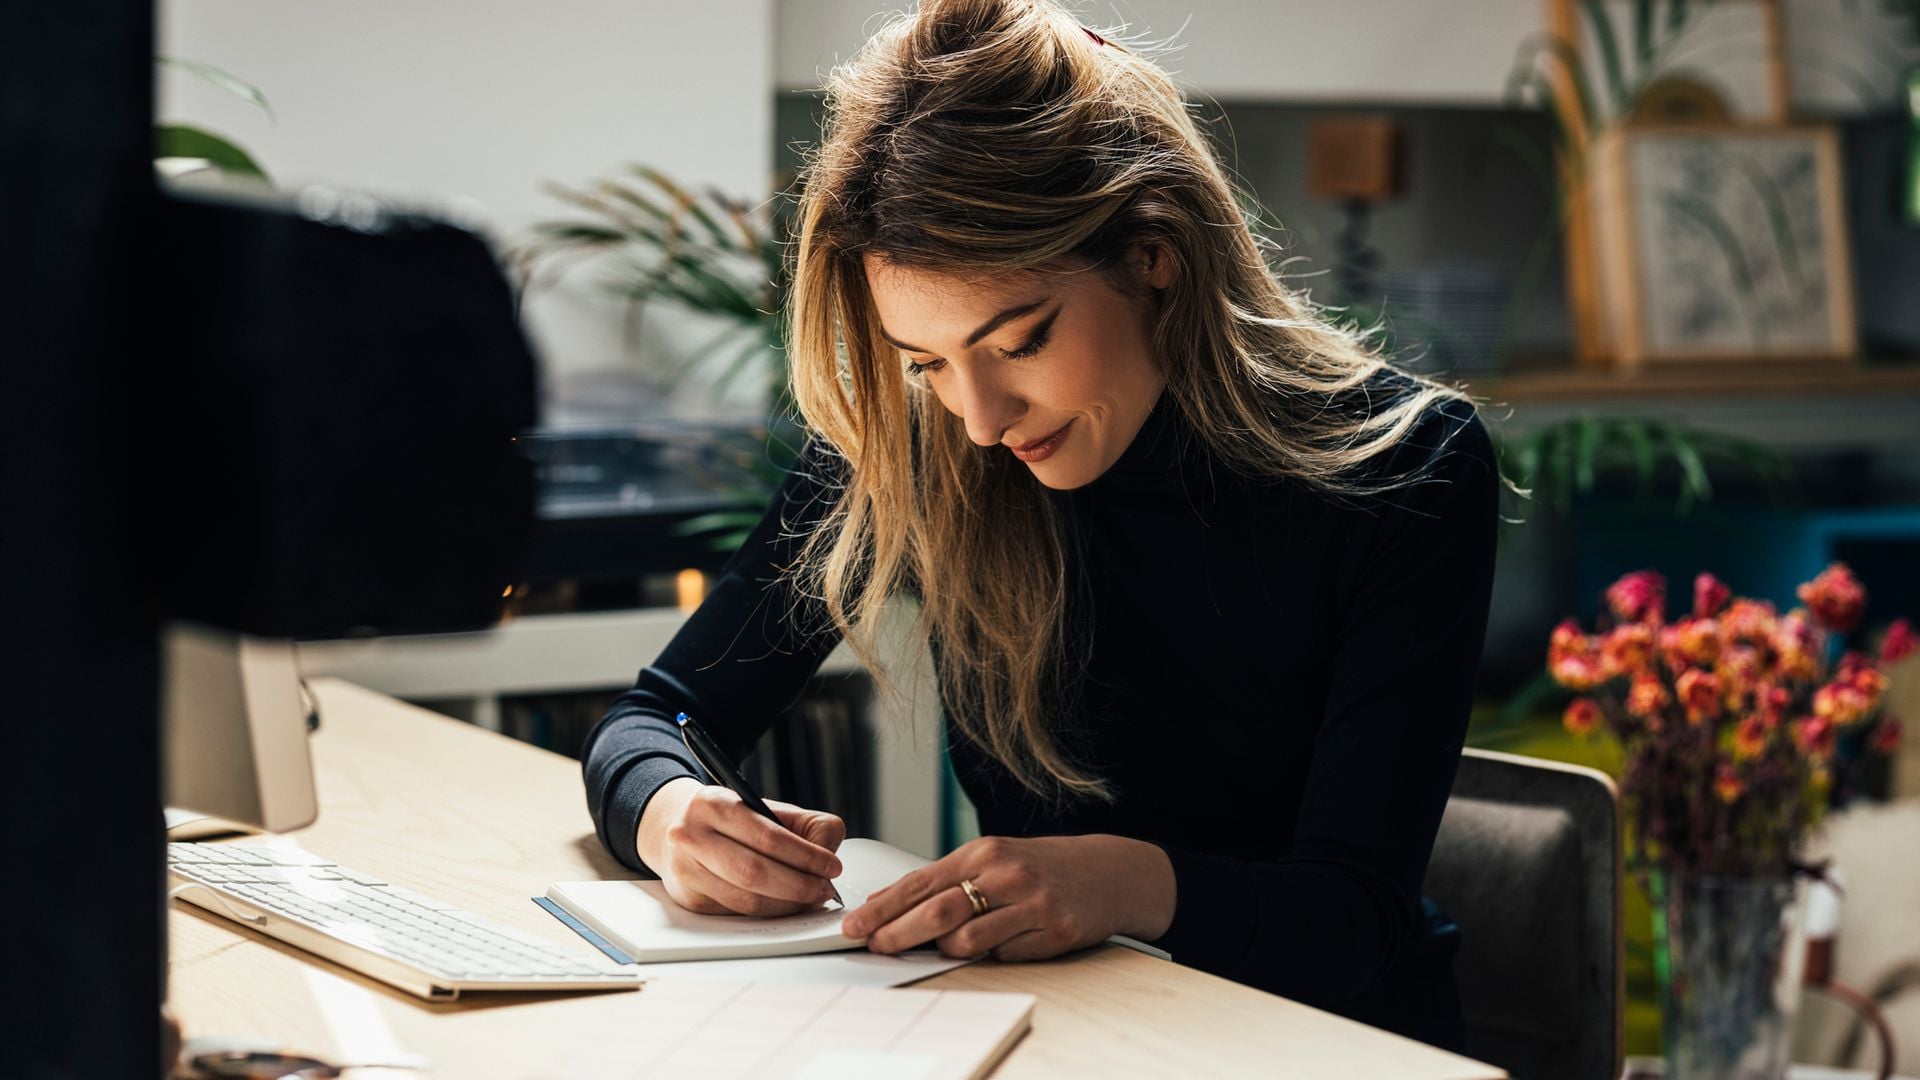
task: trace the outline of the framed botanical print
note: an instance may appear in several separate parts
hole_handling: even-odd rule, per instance
[[[1605,348],[1628,371],[1653,363],[1683,361],[1849,360],[1857,348],[1838,138],[1830,125],[1628,126],[1607,130],[1590,144],[1591,213]]]

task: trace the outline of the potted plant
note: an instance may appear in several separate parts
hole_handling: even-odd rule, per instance
[[[1839,636],[1858,626],[1867,595],[1845,564],[1835,563],[1796,592],[1802,605],[1780,615],[1769,602],[1739,597],[1710,573],[1696,577],[1691,611],[1669,622],[1665,612],[1665,579],[1651,570],[1627,574],[1608,588],[1601,622],[1591,634],[1569,617],[1553,629],[1547,664],[1555,681],[1579,694],[1564,711],[1563,724],[1576,735],[1608,734],[1619,742],[1625,762],[1621,786],[1631,832],[1630,858],[1647,879],[1654,902],[1655,935],[1669,1078],[1782,1077],[1786,1068],[1786,1036],[1797,1006],[1804,947],[1797,900],[1806,876],[1821,873],[1798,859],[1802,844],[1827,807],[1848,793],[1865,758],[1892,750],[1901,735],[1899,721],[1879,708],[1888,680],[1880,669],[1920,646],[1907,619],[1894,621],[1874,658],[1854,649],[1833,658]]]

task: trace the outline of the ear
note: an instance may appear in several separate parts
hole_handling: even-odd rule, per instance
[[[1141,242],[1133,245],[1129,252],[1129,262],[1139,281],[1157,291],[1169,287],[1174,279],[1176,268],[1175,261],[1170,252],[1163,244],[1156,242]]]

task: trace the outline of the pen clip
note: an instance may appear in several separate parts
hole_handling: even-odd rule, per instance
[[[692,717],[683,711],[676,714],[675,722],[683,743],[687,748],[697,765],[698,771],[704,775],[704,782],[711,785],[723,783],[714,773],[714,769],[696,743],[691,733]]]

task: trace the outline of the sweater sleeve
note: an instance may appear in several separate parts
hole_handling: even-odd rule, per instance
[[[1343,562],[1343,588],[1328,686],[1294,834],[1285,855],[1273,861],[1247,861],[1163,844],[1176,877],[1176,912],[1158,944],[1183,963],[1311,1004],[1328,1007],[1366,993],[1423,926],[1420,890],[1463,744],[1488,618],[1497,538],[1499,479],[1491,441],[1481,421],[1462,403],[1449,403],[1389,455],[1416,466],[1438,450],[1428,479],[1382,496],[1389,504],[1355,528],[1356,557]]]
[[[801,597],[784,573],[799,553],[807,535],[832,504],[841,473],[822,442],[810,439],[760,521],[713,582],[708,594],[654,662],[640,671],[633,688],[619,696],[583,743],[582,764],[588,807],[601,842],[624,866],[651,874],[636,852],[637,826],[649,799],[664,783],[682,776],[705,776],[682,742],[672,718],[681,710],[697,717],[736,761],[745,755],[782,710],[791,705],[839,639],[819,601]]]

